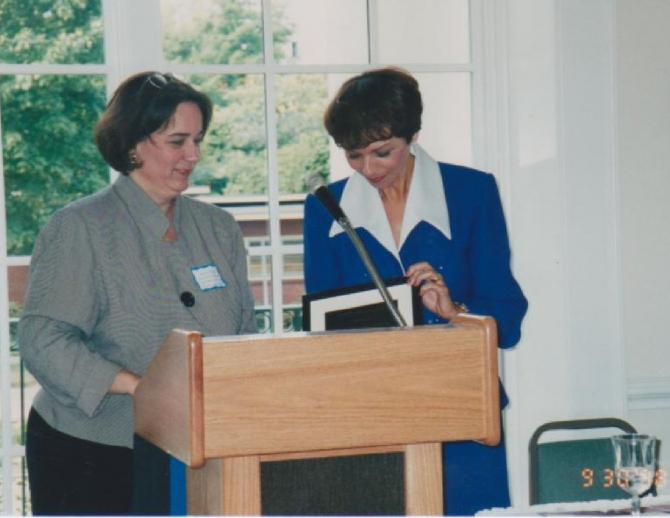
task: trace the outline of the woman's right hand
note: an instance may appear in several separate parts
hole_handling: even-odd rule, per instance
[[[416,286],[420,288],[420,296],[425,307],[434,313],[447,320],[451,319],[461,312],[461,308],[452,301],[448,287],[444,281],[443,277],[426,261],[412,264],[406,271],[407,282],[412,286]]]
[[[138,385],[141,379],[139,376],[125,369],[121,369],[117,374],[110,388],[109,392],[113,394],[127,394],[133,396]]]

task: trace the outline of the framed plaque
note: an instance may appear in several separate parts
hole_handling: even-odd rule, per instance
[[[398,327],[396,322],[378,290],[373,284],[366,284],[340,289],[323,291],[304,295],[302,299],[303,311],[303,331],[317,331],[388,327]],[[422,324],[422,307],[418,288],[407,285],[405,277],[386,281],[387,289],[394,305],[410,327]]]

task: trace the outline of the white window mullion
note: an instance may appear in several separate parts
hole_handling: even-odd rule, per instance
[[[486,50],[480,37],[484,29],[484,19],[483,6],[479,0],[470,0],[469,4],[470,38],[470,62],[472,66],[472,72],[470,77],[472,124],[472,147],[473,165],[478,168],[490,171],[488,136],[486,120],[486,107],[484,102],[486,98],[482,70],[482,65]]]
[[[505,99],[507,99],[506,80],[507,74],[504,44],[506,40],[505,30],[506,8],[504,4],[479,0],[470,0],[470,31],[472,72],[471,77],[472,85],[473,157],[475,166],[493,173],[505,184],[508,168],[509,146],[500,137],[504,132],[504,128],[507,118]]]
[[[0,181],[0,334],[0,385],[2,436],[2,507],[0,511],[4,516],[14,514],[12,508],[13,500],[12,495],[13,479],[12,475],[13,453],[14,446],[12,428],[11,389],[9,313],[8,273],[6,229],[6,215],[4,181]],[[0,170],[4,176],[2,138],[0,138]],[[0,137],[2,133],[1,117],[2,113],[0,105]]]
[[[354,75],[369,69],[370,64],[330,65],[308,64],[270,64],[266,65],[250,64],[198,64],[194,65],[171,63],[166,65],[167,70],[180,75],[191,74],[258,74],[269,73],[274,74],[278,73],[287,74],[337,74]],[[394,63],[392,64],[418,72],[472,72],[471,63],[413,64]]]
[[[106,59],[112,59],[109,63],[113,72],[110,83],[114,90],[120,81],[135,73],[147,70],[155,70],[162,71],[165,65],[162,50],[161,15],[161,5],[160,0],[103,0],[103,12],[105,24],[109,21],[114,25],[105,31],[105,38],[110,40],[105,45]]]
[[[102,0],[102,13],[104,33],[104,59],[107,75],[106,85],[107,93],[106,98],[110,99],[116,86],[122,81],[121,74],[122,67],[119,49],[119,40],[121,37],[121,19],[120,4],[115,0]]]
[[[282,278],[283,264],[281,230],[280,225],[279,180],[277,145],[276,89],[274,72],[266,69],[264,77],[265,83],[265,102],[267,147],[269,222],[272,282],[272,317],[274,334],[283,335],[283,313]],[[263,18],[264,62],[270,65],[274,64],[274,50],[272,30],[271,0],[262,0]]]
[[[378,10],[377,0],[367,0],[367,17],[368,39],[368,59],[370,64],[374,64],[378,63],[379,54],[378,47],[378,31],[377,27],[378,25],[377,8]]]
[[[106,69],[105,65],[87,64],[63,65],[38,64],[32,65],[4,64],[0,63],[0,75],[66,75],[70,76],[79,75],[93,75],[106,73]]]
[[[266,246],[254,246],[248,250],[249,256],[253,257],[257,256],[262,257],[273,253],[274,247],[268,245]],[[303,245],[299,244],[287,245],[282,245],[280,252],[284,254],[299,254],[303,252]]]

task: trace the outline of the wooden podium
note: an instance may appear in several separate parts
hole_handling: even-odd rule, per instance
[[[443,514],[441,442],[472,439],[491,445],[499,443],[500,423],[496,328],[492,318],[464,315],[456,319],[452,325],[357,331],[289,334],[278,337],[259,335],[204,338],[200,333],[176,330],[168,337],[140,383],[135,396],[136,433],[187,464],[188,514],[261,515],[260,462],[388,452],[404,452],[405,507],[407,515],[439,515]]]

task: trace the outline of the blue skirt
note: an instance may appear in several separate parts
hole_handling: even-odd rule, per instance
[[[444,493],[445,515],[472,516],[478,511],[495,507],[509,507],[510,503],[505,446],[503,439],[500,444],[492,447],[469,441],[449,443],[443,444]]]

